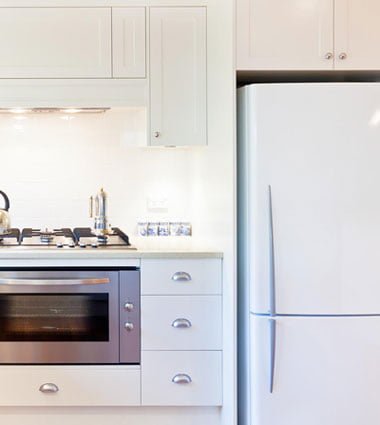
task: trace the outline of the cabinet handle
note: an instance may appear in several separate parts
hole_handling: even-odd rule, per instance
[[[187,319],[183,318],[179,318],[175,320],[174,320],[172,324],[172,327],[177,328],[189,328],[192,326],[191,322]]]
[[[333,57],[333,53],[329,52],[328,51],[325,55],[325,59],[327,60],[331,60]]]
[[[190,274],[186,272],[177,272],[175,273],[174,273],[171,279],[176,282],[181,281],[185,282],[186,281],[191,281],[192,279]]]
[[[43,393],[57,393],[59,390],[58,386],[53,383],[44,383],[46,384],[42,384],[39,388],[39,391]]]
[[[159,138],[161,134],[159,131],[155,131],[153,134],[154,138]]]
[[[276,319],[274,318],[269,318],[270,343],[270,352],[269,354],[270,358],[269,379],[269,392],[273,394],[274,386],[275,371],[276,351]]]
[[[192,381],[191,377],[189,375],[185,374],[177,374],[172,378],[172,382],[176,384],[190,384]]]
[[[339,55],[339,59],[341,60],[345,60],[347,58],[347,54],[343,52],[344,53],[340,53]]]

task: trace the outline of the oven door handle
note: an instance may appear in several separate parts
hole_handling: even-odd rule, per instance
[[[17,285],[34,286],[64,286],[87,285],[96,285],[109,284],[111,279],[107,278],[94,278],[72,279],[47,279],[25,278],[0,278],[0,285],[19,286]]]

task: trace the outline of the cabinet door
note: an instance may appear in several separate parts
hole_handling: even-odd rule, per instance
[[[335,0],[335,49],[336,53],[335,68],[341,70],[376,70],[380,69],[380,53],[378,46],[380,39],[380,27],[379,23],[380,9],[380,2],[376,0]]]
[[[151,112],[151,134],[150,139],[152,145],[189,145],[206,144],[206,10],[202,7],[163,7],[150,9],[150,68],[151,86],[150,90]]]
[[[102,78],[111,77],[111,8],[0,8],[0,26],[1,30],[0,45],[0,78]]]
[[[237,70],[316,70],[333,68],[333,0],[237,0]]]
[[[131,8],[112,8],[112,33],[113,55],[113,77],[118,78],[145,78],[145,8],[141,7]]]
[[[341,425],[356,425],[360,424],[377,425],[380,419],[380,408],[378,390],[380,375],[379,357],[380,353],[379,333],[380,329],[380,317],[283,317],[276,320],[275,334],[271,334],[270,319],[257,316],[251,319],[251,400],[252,424],[267,425]],[[273,376],[273,392],[270,391]]]

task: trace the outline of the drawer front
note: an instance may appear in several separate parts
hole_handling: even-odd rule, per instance
[[[222,353],[218,351],[172,352],[159,351],[161,352],[145,351],[142,356],[142,404],[148,406],[218,406],[222,405]]]
[[[221,323],[222,315],[222,297],[218,295],[211,296],[142,296],[142,350],[222,350],[222,327]]]
[[[159,259],[149,259],[141,261],[141,273],[142,295],[176,295],[197,294],[201,295],[206,294],[221,294],[222,288],[222,263],[220,259],[178,259],[173,260]]]
[[[59,367],[43,366],[33,366],[13,367],[2,366],[0,370],[0,406],[131,406],[140,405],[140,369],[136,367],[75,367],[63,366]],[[55,387],[45,385],[45,392],[41,392],[40,387],[45,384],[54,384],[59,391],[53,392],[48,392]]]

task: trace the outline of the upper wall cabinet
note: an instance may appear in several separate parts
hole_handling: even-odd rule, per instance
[[[206,79],[206,9],[202,7],[155,7],[150,9],[150,114],[151,132],[150,141],[151,145],[179,146],[184,145],[198,145],[207,144]]]
[[[145,78],[146,74],[145,53],[145,8],[141,7],[128,7],[124,8],[112,8],[112,31],[113,53],[113,76],[116,78]]]
[[[379,22],[380,12],[380,4],[379,0],[335,0],[335,68],[341,70],[380,70],[380,51],[378,46],[380,42],[380,26]]]
[[[237,0],[237,69],[242,70],[286,70],[297,69],[301,70],[320,69],[333,69],[333,51],[334,47],[333,24],[334,0]]]
[[[0,8],[0,29],[2,36],[0,40],[0,78],[104,78],[112,76],[111,61],[111,8]]]
[[[380,27],[378,20],[380,13],[380,2],[375,0],[237,0],[237,69],[244,70],[380,70],[380,52],[378,46],[380,39]]]

